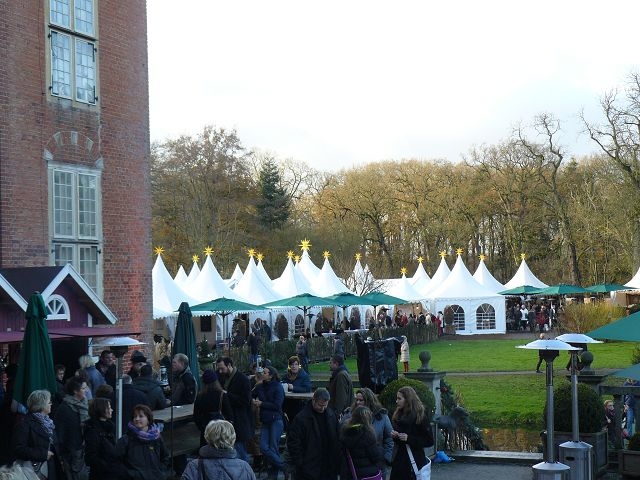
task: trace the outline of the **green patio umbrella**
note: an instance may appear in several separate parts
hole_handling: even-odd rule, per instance
[[[541,288],[528,285],[525,285],[513,288],[499,292],[498,293],[502,295],[509,296],[532,295],[530,294],[538,293],[541,289]]]
[[[334,306],[338,304],[333,301],[324,297],[319,297],[306,292],[298,295],[274,301],[263,305],[263,307],[297,307],[303,311],[303,317],[307,317],[307,312],[311,307],[320,306]]]
[[[640,364],[636,364],[621,370],[611,373],[610,375],[615,377],[628,378],[636,380],[640,380]]]
[[[630,287],[618,284],[612,283],[603,283],[584,288],[589,292],[594,293],[609,293],[613,291],[626,290],[630,289]]]
[[[409,303],[408,301],[400,298],[385,294],[385,293],[377,291],[373,291],[361,296],[364,305],[370,305],[376,307],[380,305],[401,305]]]
[[[42,389],[48,390],[54,395],[57,390],[51,344],[46,323],[47,314],[47,308],[40,293],[36,292],[30,296],[25,315],[27,321],[19,358],[19,366],[16,377],[13,394],[16,400],[26,406],[26,399],[32,391]]]
[[[591,337],[603,340],[612,340],[636,342],[640,342],[640,311],[617,320],[585,334]]]
[[[562,284],[554,285],[545,288],[539,289],[536,293],[532,293],[532,295],[561,295],[580,294],[589,293],[586,289],[578,285]]]
[[[178,353],[184,353],[189,359],[189,363],[193,375],[199,388],[201,384],[197,360],[198,356],[196,343],[195,330],[193,324],[191,310],[187,302],[182,302],[179,307],[172,349],[172,356]]]
[[[368,305],[364,303],[361,297],[350,292],[342,292],[337,294],[331,295],[326,298],[334,301],[336,306],[342,307],[343,313],[343,319],[346,315],[346,309],[348,306],[359,305]]]

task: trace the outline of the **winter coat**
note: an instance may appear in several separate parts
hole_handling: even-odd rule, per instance
[[[329,382],[328,390],[330,394],[329,406],[339,415],[353,402],[354,395],[351,377],[345,366],[343,365],[333,372]]]
[[[90,468],[90,480],[114,480],[127,479],[127,470],[117,456],[116,451],[115,424],[110,420],[89,419],[85,424],[85,462]]]
[[[391,464],[393,458],[394,442],[391,436],[392,426],[387,410],[383,408],[379,408],[378,410],[372,413],[372,426],[375,432],[377,444],[382,447],[386,464]],[[351,418],[351,409],[346,410],[341,419],[341,423],[344,424]]]
[[[199,453],[200,459],[191,460],[187,465],[182,475],[182,480],[202,480],[199,470],[199,462],[201,461],[207,477],[212,480],[256,480],[255,474],[247,462],[237,458],[237,452],[233,449],[218,449],[209,445],[200,448]]]
[[[381,469],[384,459],[384,453],[382,448],[376,441],[375,433],[372,428],[366,428],[361,425],[355,425],[345,424],[342,428],[340,434],[340,439],[343,452],[341,457],[340,478],[347,479],[352,478],[350,467],[346,455],[347,450],[351,457],[358,478],[373,476]]]
[[[55,428],[60,447],[60,455],[70,455],[72,451],[82,450],[84,445],[82,423],[80,413],[64,400],[58,407],[55,415],[53,419],[55,424]]]
[[[173,376],[171,400],[173,406],[185,405],[194,403],[196,395],[197,387],[195,379],[189,367],[186,368]]]
[[[139,390],[145,394],[147,398],[149,407],[153,410],[157,410],[164,409],[167,405],[165,396],[161,384],[156,380],[150,376],[140,376],[133,380],[133,385],[135,389]]]
[[[260,410],[260,420],[262,424],[269,424],[278,419],[282,419],[282,407],[284,400],[284,392],[282,386],[279,382],[272,380],[268,381],[264,381],[256,386],[254,390],[253,396],[261,401]]]
[[[141,391],[137,389],[131,384],[124,384],[122,392],[123,393],[122,406],[122,431],[126,432],[129,421],[131,421],[134,407],[139,404],[143,404],[150,407],[148,397]]]
[[[225,380],[224,387],[227,393],[233,411],[234,423],[234,427],[237,441],[243,442],[246,441],[254,436],[254,431],[253,416],[251,406],[251,388],[249,378],[234,367],[231,377]]]
[[[193,414],[193,419],[201,434],[201,446],[206,444],[203,434],[206,427],[210,421],[214,419],[214,414],[219,413],[228,421],[234,423],[233,411],[228,396],[221,392],[214,390],[204,390],[198,394],[194,403]],[[222,404],[220,403],[222,395]]]
[[[20,420],[15,425],[11,440],[14,447],[13,452],[14,457],[19,460],[28,460],[34,462],[47,462],[49,480],[54,480],[62,477],[57,475],[56,467],[57,467],[56,455],[50,459],[47,459],[49,449],[55,454],[57,450],[57,436],[54,428],[52,438],[50,438],[45,429],[32,413],[29,413]]]
[[[394,439],[395,445],[395,456],[393,460],[390,480],[412,480],[416,478],[407,452],[406,445],[410,446],[418,469],[422,468],[427,462],[424,449],[433,445],[433,437],[429,421],[426,416],[420,424],[416,424],[413,416],[407,417],[401,417],[392,421],[393,426],[395,430],[401,433],[407,433],[408,437],[406,442],[402,441],[398,439]]]
[[[283,377],[283,383],[287,383],[293,385],[292,392],[297,393],[307,393],[311,392],[312,387],[310,375],[302,369],[300,369],[295,379],[291,379],[288,374]]]
[[[144,440],[140,439],[133,433],[127,430],[121,438],[116,442],[116,454],[121,460],[128,472],[129,478],[133,480],[166,480],[169,476],[169,471],[170,458],[161,436],[157,439],[153,440]]]
[[[98,387],[107,383],[104,377],[98,369],[95,366],[85,367],[85,371],[87,374],[89,379],[88,384],[91,390],[92,398],[95,398]]]
[[[308,402],[306,406],[295,416],[288,428],[286,443],[290,461],[295,468],[295,480],[335,480],[338,473],[338,466],[336,460],[339,456],[338,439],[339,441],[338,422],[335,412],[329,407],[321,414],[313,411],[312,402]],[[321,428],[320,422],[325,422],[325,428]]]
[[[410,350],[409,345],[407,340],[404,340],[400,348],[400,361],[403,362],[409,362],[410,360]]]

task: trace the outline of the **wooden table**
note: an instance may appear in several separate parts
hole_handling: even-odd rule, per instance
[[[285,393],[285,399],[300,400],[311,400],[313,396],[313,392],[289,392],[289,391]]]
[[[193,404],[170,407],[160,410],[153,410],[154,421],[165,423],[162,433],[163,440],[168,451],[173,453],[173,456],[189,454],[193,454],[198,451],[200,439],[200,432],[193,421]],[[173,409],[173,425],[171,422],[171,413]]]
[[[161,410],[153,410],[153,416],[155,421],[160,421],[164,423],[167,423],[171,421],[171,412],[173,409],[173,421],[175,422],[188,420],[192,420],[193,416],[193,404],[186,405],[169,407]]]

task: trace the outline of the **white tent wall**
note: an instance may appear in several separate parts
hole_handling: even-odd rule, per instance
[[[492,334],[506,333],[506,316],[505,301],[504,297],[488,297],[484,298],[457,298],[435,299],[430,302],[430,311],[436,313],[440,311],[444,311],[447,306],[459,305],[464,312],[464,320],[465,328],[460,330],[456,330],[456,334],[463,335]],[[495,316],[495,328],[483,328],[476,319],[478,309],[487,304],[494,308]]]

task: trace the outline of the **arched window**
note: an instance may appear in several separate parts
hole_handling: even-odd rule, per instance
[[[489,304],[485,303],[476,308],[476,326],[477,330],[488,330],[496,328],[495,317],[495,310],[493,306]]]
[[[296,336],[298,336],[305,333],[305,323],[304,318],[302,314],[297,314],[294,321],[294,332]]]
[[[453,324],[455,330],[465,330],[465,314],[464,309],[459,305],[455,304],[446,306],[443,313],[445,320],[445,326],[448,320],[452,321],[452,326]]]
[[[47,306],[48,311],[47,320],[61,320],[70,321],[70,313],[68,304],[65,299],[61,295],[54,294],[49,297],[48,301]]]

